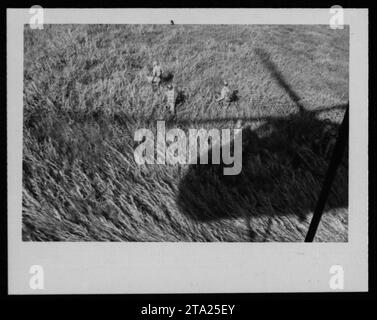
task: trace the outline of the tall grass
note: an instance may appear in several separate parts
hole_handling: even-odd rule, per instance
[[[334,31],[326,26],[261,26],[65,25],[46,25],[43,30],[31,30],[26,24],[24,60],[23,223],[23,241],[300,241],[304,238],[329,159],[329,154],[324,151],[331,131],[335,133],[345,109],[335,107],[348,102],[348,29]],[[188,128],[234,128],[238,119],[243,119],[244,137],[243,171],[241,175],[228,179],[218,175],[215,167],[193,166],[137,165],[133,157],[135,129],[155,127],[157,119],[165,119],[167,128],[179,127],[187,132]],[[347,154],[337,176],[317,238],[318,241],[347,241],[348,159]],[[185,92],[185,102],[178,107],[176,118],[171,118],[160,95],[153,91],[145,78],[151,71],[151,61],[158,59],[164,69],[174,75],[173,82]],[[239,92],[239,101],[227,108],[215,102],[215,96],[220,90],[224,78]]]

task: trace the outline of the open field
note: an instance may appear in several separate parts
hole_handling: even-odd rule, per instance
[[[349,29],[333,30],[326,26],[276,26],[88,25],[46,25],[43,30],[32,30],[25,24],[24,74],[23,181],[23,241],[303,241],[324,177],[331,154],[328,142],[340,124],[348,101],[348,67]],[[234,128],[238,120],[243,120],[243,169],[239,176],[222,176],[221,165],[137,165],[134,160],[134,132],[141,127],[155,129],[157,119],[166,120],[166,128],[180,128],[186,132],[190,128]],[[348,241],[348,152],[337,174],[315,241]],[[151,62],[158,59],[165,70],[174,76],[173,81],[184,91],[184,100],[177,108],[177,116],[171,117],[165,108],[161,95],[156,94],[145,79],[151,72]],[[238,90],[238,101],[227,108],[215,102],[215,96],[220,91],[223,79],[228,80],[230,88]]]

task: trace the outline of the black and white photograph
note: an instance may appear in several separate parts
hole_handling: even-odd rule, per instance
[[[87,265],[99,256],[112,280],[121,275],[114,269],[141,270],[127,285],[129,292],[160,290],[161,284],[137,284],[138,278],[155,264],[154,272],[180,280],[163,289],[167,292],[193,290],[216,293],[220,286],[210,279],[227,277],[226,264],[232,264],[234,278],[251,266],[261,278],[260,282],[238,280],[229,282],[229,292],[292,290],[309,287],[309,291],[344,289],[344,284],[332,286],[330,278],[337,271],[361,269],[360,279],[346,282],[349,289],[364,287],[367,276],[365,272],[367,249],[367,209],[359,203],[365,203],[367,146],[366,126],[367,112],[367,86],[365,38],[365,12],[337,7],[320,10],[249,10],[141,10],[47,9],[36,6],[26,10],[11,9],[7,32],[19,35],[8,42],[9,83],[14,87],[14,100],[8,100],[8,115],[15,125],[7,129],[14,142],[7,161],[19,173],[8,183],[18,194],[11,199],[16,204],[8,209],[14,263],[21,260],[30,273],[20,277],[21,268],[14,270],[14,292],[30,292],[25,279],[38,270],[62,272],[64,265],[58,262]],[[319,259],[323,263],[310,271],[302,267],[296,283],[288,288],[283,276],[269,286],[268,281],[279,278],[272,262],[281,263],[281,269],[310,264]],[[211,277],[204,271],[202,281],[179,278],[186,268],[208,268],[212,262],[220,267]],[[59,288],[57,275],[48,290],[67,293],[69,281]],[[105,285],[107,293],[119,293],[123,284]],[[80,293],[91,288],[83,282],[72,293]],[[321,277],[312,281],[304,277]],[[59,267],[53,268],[53,259]]]
[[[25,25],[24,40],[23,196],[23,241],[225,241],[229,242],[302,241],[305,237],[325,176],[343,117],[348,106],[349,28],[334,29],[320,25],[176,25],[172,20],[170,25],[47,25],[41,30]],[[346,242],[348,222],[348,152],[344,153],[328,198],[316,240],[324,242]],[[188,154],[192,145],[205,153],[208,162],[192,161]],[[162,141],[161,153],[165,160],[157,159],[157,144]],[[237,154],[234,138],[238,133],[241,151]],[[224,130],[229,130],[230,137],[226,152]],[[134,159],[138,151],[142,154],[140,164]],[[174,157],[168,161],[167,151]],[[227,166],[231,174],[223,172]],[[148,130],[146,136],[139,130]]]

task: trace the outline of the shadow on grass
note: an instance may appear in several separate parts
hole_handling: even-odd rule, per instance
[[[182,213],[194,220],[201,221],[215,221],[224,219],[247,218],[259,215],[273,216],[295,215],[301,220],[305,220],[306,214],[313,211],[325,177],[334,144],[336,140],[339,125],[328,120],[319,120],[316,115],[323,110],[341,109],[346,110],[349,104],[341,105],[330,108],[319,108],[314,111],[308,111],[301,105],[299,97],[287,83],[270,58],[269,54],[258,48],[255,52],[280,86],[285,89],[298,108],[298,112],[288,117],[262,117],[257,120],[264,122],[258,128],[244,127],[242,133],[242,172],[238,175],[226,176],[222,173],[226,164],[191,165],[180,183],[177,199],[177,204]],[[344,155],[327,202],[327,209],[336,208],[343,208],[348,206],[348,149]],[[250,229],[250,242],[255,233]],[[208,152],[208,160],[212,157],[211,148]],[[254,119],[240,119],[249,121]],[[198,157],[197,163],[201,162]]]
[[[171,83],[173,80],[174,76],[173,72],[169,71],[168,71],[164,73],[163,74],[161,77],[161,84],[163,84],[163,85]]]
[[[227,176],[223,175],[224,163],[203,165],[199,164],[190,166],[186,174],[180,183],[177,203],[181,211],[192,219],[203,221],[212,221],[220,219],[229,219],[261,214],[271,216],[296,214],[302,221],[306,214],[314,209],[326,172],[337,133],[338,125],[327,121],[318,120],[313,113],[306,112],[283,119],[274,119],[253,130],[249,127],[244,128],[242,132],[242,170],[239,175]],[[345,153],[328,201],[328,208],[342,208],[348,206],[348,153]],[[208,152],[208,159],[211,160],[212,154],[211,148]],[[201,160],[198,156],[197,163]]]
[[[229,98],[230,103],[231,102],[235,102],[239,101],[238,90],[233,90]]]

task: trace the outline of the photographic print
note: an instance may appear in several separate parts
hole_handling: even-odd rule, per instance
[[[34,6],[27,9],[7,9],[8,251],[8,294],[92,294],[349,292],[368,291],[368,10],[336,7],[317,9],[56,9]],[[154,314],[156,305],[146,303],[139,314]]]

